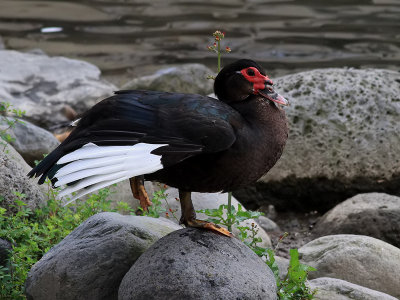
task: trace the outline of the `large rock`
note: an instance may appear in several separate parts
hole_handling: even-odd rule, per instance
[[[277,299],[275,279],[272,272],[264,262],[246,246],[236,239],[220,235],[213,232],[191,228],[187,228],[175,232],[161,239],[157,242],[140,257],[125,276],[119,289],[119,300],[132,299],[190,299]]]
[[[319,220],[312,232],[317,236],[337,234],[356,234],[369,236],[377,238],[387,242],[397,247],[400,247],[400,197],[392,196],[381,193],[371,193],[367,194],[361,194],[351,198],[338,205],[327,213]]]
[[[315,209],[326,211],[338,203],[356,194],[374,191],[382,191],[392,194],[400,195],[400,141],[399,134],[400,114],[400,72],[377,69],[366,69],[362,70],[343,68],[331,68],[314,70],[286,76],[274,80],[277,91],[291,100],[291,106],[286,108],[290,127],[289,138],[282,157],[271,171],[254,187],[236,194],[239,200],[250,208],[273,203],[278,210],[288,209],[303,210]]]
[[[43,159],[43,154],[48,154],[53,150],[60,144],[58,140],[49,132],[25,120],[20,120],[20,122],[16,122],[13,128],[8,129],[7,131],[11,136],[15,140],[10,142],[10,143],[15,149],[24,159],[26,162],[32,166],[34,166],[34,161]],[[0,123],[0,131],[5,129],[9,126],[5,123]],[[6,117],[11,121],[15,121],[15,119],[10,117]]]
[[[266,231],[267,232],[275,232],[280,231],[280,229],[278,225],[272,220],[264,216],[260,216],[256,221],[262,229]]]
[[[279,271],[279,278],[282,280],[284,280],[288,272],[289,264],[290,263],[289,259],[283,257],[277,256],[275,256],[275,261],[278,267]]]
[[[41,55],[29,53],[22,53],[10,50],[0,50],[0,100],[11,103],[16,109],[20,109],[26,112],[26,118],[37,125],[48,127],[55,124],[69,121],[67,112],[71,107],[79,113],[83,112],[92,106],[99,100],[111,94],[117,88],[111,84],[100,79],[100,70],[95,66],[86,62],[62,57],[49,57],[45,55]]]
[[[394,300],[398,299],[387,294],[354,284],[343,280],[333,278],[323,277],[308,281],[308,284],[311,289],[316,289],[317,291],[314,299],[319,300]]]
[[[22,200],[26,203],[26,207],[33,210],[45,204],[46,199],[44,190],[36,184],[34,180],[28,178],[26,175],[31,168],[26,163],[21,156],[11,145],[5,144],[0,144],[0,195],[4,198],[1,203],[1,206],[7,209],[8,213],[18,211],[14,206],[17,196],[13,193],[17,192],[26,195]]]
[[[42,257],[30,270],[26,283],[26,295],[28,299],[42,300],[53,299],[98,299],[117,299],[118,287],[123,277],[139,256],[157,240],[163,236],[181,227],[165,219],[134,216],[123,216],[116,213],[101,213],[91,217],[72,232],[62,241]]]
[[[356,284],[386,293],[395,297],[400,297],[400,290],[399,286],[400,280],[400,249],[382,241],[371,237],[354,235],[332,235],[319,238],[305,245],[299,249],[300,259],[302,263],[309,265],[317,269],[315,272],[310,272],[309,277],[311,279],[322,277],[330,277],[344,280]]]
[[[118,183],[111,186],[109,186],[111,194],[110,195],[109,199],[112,200],[112,205],[115,206],[119,202],[125,202],[129,204],[129,207],[133,209],[133,211],[136,211],[139,205],[139,201],[135,198],[133,196],[130,185],[129,180],[123,180],[125,181],[118,182]],[[148,197],[151,197],[150,193]]]
[[[137,78],[125,84],[121,89],[148,90],[152,90],[168,92],[193,93],[196,94],[207,95],[213,91],[213,80],[207,80],[207,76],[214,74],[212,70],[201,64],[184,64],[184,65],[162,69],[158,71],[153,75]]]

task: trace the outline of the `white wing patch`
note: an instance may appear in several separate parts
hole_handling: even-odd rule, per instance
[[[75,127],[76,127],[81,119],[80,117],[79,119],[77,119],[71,122],[70,125],[70,126]]]
[[[74,192],[78,192],[67,204],[87,194],[107,186],[135,176],[152,173],[163,168],[160,155],[151,154],[152,151],[168,144],[153,144],[139,143],[133,146],[98,146],[92,143],[90,143],[60,158],[57,165],[69,163],[57,171],[54,177],[58,179],[54,186],[58,187],[70,183],[77,182],[63,189],[59,196],[59,198]]]

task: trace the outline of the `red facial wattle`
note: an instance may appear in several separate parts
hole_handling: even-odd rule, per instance
[[[273,83],[268,76],[261,74],[257,68],[253,67],[249,67],[241,70],[240,72],[249,82],[253,83],[253,93],[258,94],[267,99],[282,105],[289,105],[289,101],[274,91],[272,88]]]
[[[240,71],[241,73],[248,81],[253,83],[253,90],[254,94],[256,94],[261,90],[265,89],[265,84],[273,85],[273,83],[269,78],[268,76],[265,76],[260,73],[257,68],[253,67],[248,67],[250,68],[243,69]]]

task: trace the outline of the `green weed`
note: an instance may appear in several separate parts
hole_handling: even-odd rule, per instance
[[[48,200],[45,206],[33,211],[28,208],[24,201],[25,195],[18,192],[14,192],[15,196],[14,204],[10,206],[17,212],[13,214],[8,214],[6,208],[2,207],[2,203],[0,201],[0,237],[9,241],[13,246],[9,262],[6,266],[0,266],[0,299],[25,299],[24,294],[24,284],[30,269],[41,257],[79,225],[88,218],[97,213],[109,211],[120,212],[128,206],[126,203],[120,202],[116,208],[112,208],[111,201],[107,199],[110,194],[109,188],[101,189],[96,193],[91,195],[85,200],[79,200],[64,207],[61,201],[57,199],[58,190],[49,188]]]
[[[3,151],[5,151],[7,144],[15,141],[15,138],[12,137],[9,132],[10,129],[14,128],[17,123],[19,123],[23,124],[23,121],[22,121],[18,119],[11,119],[6,117],[11,114],[18,118],[20,118],[24,116],[25,112],[17,109],[12,108],[11,104],[7,102],[0,102],[0,125],[5,124],[6,124],[6,128],[2,130],[0,130],[0,137],[2,141],[0,141],[0,145],[4,146],[3,147]]]
[[[264,213],[259,212],[249,211],[244,211],[241,205],[239,203],[237,209],[232,205],[230,210],[228,209],[228,205],[221,205],[216,209],[208,209],[198,210],[195,212],[204,213],[209,217],[207,221],[223,225],[227,227],[235,225],[238,226],[242,222],[246,220],[251,219],[257,218]]]

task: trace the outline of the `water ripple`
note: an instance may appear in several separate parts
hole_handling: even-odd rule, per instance
[[[345,66],[360,67],[373,67],[398,69],[400,60],[400,2],[396,0],[374,0],[369,3],[362,0],[337,0],[333,1],[301,0],[264,1],[260,0],[221,0],[208,2],[197,0],[156,0],[151,2],[143,0],[106,0],[66,1],[60,2],[51,0],[33,1],[1,0],[0,5],[0,32],[6,47],[19,50],[39,48],[52,55],[62,55],[87,60],[100,66],[106,76],[118,84],[132,77],[151,72],[162,64],[198,62],[215,67],[215,58],[212,53],[206,51],[206,45],[212,43],[211,33],[220,28],[228,34],[225,41],[234,51],[225,57],[225,63],[241,57],[258,59],[274,76],[312,68]],[[60,27],[63,32],[41,32],[41,28]]]

